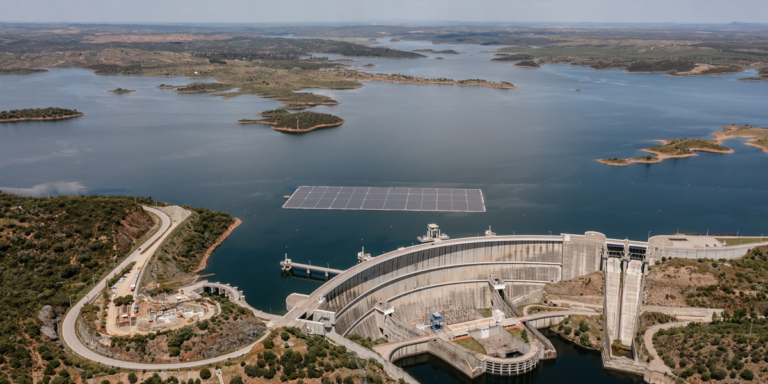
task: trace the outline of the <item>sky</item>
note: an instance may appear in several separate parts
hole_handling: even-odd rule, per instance
[[[181,23],[219,22],[254,23],[276,22],[283,23],[318,22],[416,21],[433,20],[509,22],[627,22],[728,23],[733,21],[757,23],[768,23],[768,0],[385,0],[381,1],[351,0],[97,0],[0,0],[0,21],[10,22]]]

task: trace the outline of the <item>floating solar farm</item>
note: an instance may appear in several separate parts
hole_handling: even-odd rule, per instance
[[[422,188],[354,187],[301,186],[294,192],[282,207],[286,209],[356,210],[415,211],[450,212],[486,212],[483,195],[480,189]]]

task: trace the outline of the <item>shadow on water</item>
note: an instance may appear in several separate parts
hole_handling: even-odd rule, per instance
[[[563,339],[548,330],[542,330],[543,334],[550,339],[559,354],[556,360],[541,362],[533,371],[523,375],[510,377],[486,375],[471,379],[458,370],[438,358],[428,354],[424,354],[403,359],[395,363],[421,383],[426,384],[449,383],[474,384],[496,384],[509,383],[522,384],[566,382],[572,384],[586,383],[637,384],[644,382],[641,377],[604,370],[602,366],[601,356],[599,352],[584,349],[567,340]]]
[[[297,273],[292,270],[290,271],[281,271],[281,277],[286,278],[293,278],[303,280],[313,281],[321,283],[321,284],[326,282],[331,279],[326,277],[321,273],[314,272],[310,275],[307,275],[306,272],[302,273],[301,272]]]

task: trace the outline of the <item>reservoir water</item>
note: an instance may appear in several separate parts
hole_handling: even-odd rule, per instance
[[[255,308],[281,314],[289,292],[313,292],[323,281],[281,276],[278,264],[285,254],[297,261],[344,268],[354,265],[361,245],[375,256],[413,242],[433,221],[453,238],[481,234],[490,224],[498,234],[582,233],[591,229],[616,238],[644,239],[649,235],[679,232],[768,234],[768,155],[736,138],[724,143],[736,152],[728,155],[707,154],[650,165],[616,168],[595,163],[596,158],[638,156],[657,139],[706,138],[721,126],[734,123],[768,127],[768,83],[736,82],[747,74],[707,77],[675,78],[660,74],[627,74],[620,70],[600,71],[566,65],[546,65],[539,69],[516,68],[507,63],[491,62],[491,47],[402,42],[386,44],[402,49],[453,49],[464,54],[411,60],[359,59],[377,65],[367,71],[462,79],[506,80],[520,86],[515,90],[433,85],[409,85],[372,82],[357,90],[312,90],[338,100],[342,104],[312,109],[345,118],[345,125],[301,135],[281,134],[261,125],[239,125],[232,122],[281,105],[278,101],[246,96],[226,100],[201,94],[177,94],[154,87],[161,83],[186,84],[190,79],[102,76],[80,69],[54,69],[39,75],[0,76],[0,110],[54,106],[82,110],[87,116],[63,121],[0,124],[0,190],[34,195],[59,194],[124,194],[150,196],[157,200],[226,211],[244,222],[213,255],[204,273],[216,273],[215,280],[239,286]],[[486,203],[486,213],[282,210],[283,197],[302,185],[482,188]],[[118,96],[105,92],[120,87],[138,91]],[[559,358],[553,370],[566,364]]]

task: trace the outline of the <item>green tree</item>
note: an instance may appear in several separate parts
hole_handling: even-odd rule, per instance
[[[238,375],[234,375],[230,380],[229,384],[244,384],[242,378]]]
[[[130,372],[128,375],[128,380],[130,384],[134,384],[138,382],[138,378],[136,374],[134,372]]]
[[[206,380],[210,378],[212,376],[211,371],[207,368],[202,368],[199,373],[199,375],[202,380]]]

